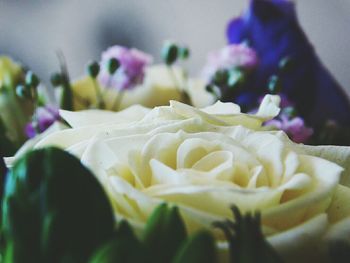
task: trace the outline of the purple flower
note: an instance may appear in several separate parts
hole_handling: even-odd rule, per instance
[[[207,63],[203,70],[203,75],[205,79],[210,80],[214,75],[217,71],[222,69],[227,70],[234,68],[252,69],[257,65],[258,59],[255,51],[244,44],[232,44],[227,46],[226,46],[220,50],[214,51],[209,54],[207,59]]]
[[[43,132],[52,125],[55,121],[59,119],[59,112],[57,107],[53,106],[46,106],[44,107],[38,107],[36,111],[32,122],[28,123],[25,128],[25,131],[28,138],[32,138],[36,136],[38,133],[42,133]]]
[[[137,85],[142,83],[144,77],[145,71],[145,67],[150,64],[153,60],[151,56],[134,48],[130,49],[120,46],[115,45],[109,48],[102,54],[101,67],[101,71],[98,78],[101,84],[108,88],[114,88],[120,90],[132,89]],[[120,64],[120,66],[117,70],[111,77],[106,66],[108,62],[112,57],[118,60]]]
[[[281,0],[251,0],[248,10],[241,16],[231,21],[228,26],[227,34],[229,43],[240,43],[245,40],[257,53],[259,58],[259,64],[252,74],[244,90],[250,96],[244,95],[250,102],[255,100],[266,92],[268,80],[271,75],[276,74],[280,76],[283,91],[290,99],[296,103],[296,107],[306,121],[314,126],[322,125],[328,119],[333,119],[344,125],[350,125],[350,104],[346,94],[321,63],[316,54],[313,47],[310,43],[299,25],[295,11],[295,6],[291,1]],[[293,63],[291,68],[287,71],[280,73],[279,66],[279,62],[286,57],[290,57]],[[233,100],[236,98],[226,98],[226,100]]]
[[[300,117],[296,117],[290,118],[285,114],[282,113],[277,119],[274,119],[266,122],[264,126],[271,126],[284,131],[291,139],[292,140],[297,143],[303,143],[307,142],[309,138],[313,135],[313,129],[308,127],[306,127],[304,120]]]

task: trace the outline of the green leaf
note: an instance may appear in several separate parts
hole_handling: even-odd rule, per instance
[[[153,262],[148,260],[146,252],[140,241],[136,238],[129,225],[125,220],[120,225],[116,233],[115,237],[97,250],[97,251],[90,260],[89,263],[116,263],[120,262],[127,263],[140,263]]]
[[[162,204],[157,207],[147,222],[144,234],[144,243],[147,249],[151,255],[158,255],[155,257],[153,257],[154,262],[170,262],[175,255],[177,251],[181,245],[183,241],[185,241],[187,236],[185,227],[182,218],[181,218],[177,207],[168,207],[167,204]]]
[[[7,242],[13,242],[13,263],[28,262],[28,257],[35,262],[86,262],[96,248],[112,236],[114,225],[114,218],[110,204],[102,188],[91,172],[81,165],[79,160],[67,153],[56,148],[47,148],[31,152],[18,161],[8,175],[5,190],[3,213],[5,238]]]
[[[62,87],[61,104],[60,102],[61,109],[73,111],[71,110],[74,110],[73,103],[73,93],[72,89],[70,85],[71,84],[66,81],[65,81],[63,86]]]
[[[175,258],[172,262],[175,263],[213,263],[217,262],[217,258],[215,241],[211,234],[207,232],[198,232],[189,238],[181,247]]]
[[[216,222],[213,224],[224,232],[226,237],[229,242],[230,254],[230,262],[235,263],[276,263],[283,262],[277,253],[265,239],[261,231],[261,225],[260,214],[256,212],[253,216],[250,212],[242,216],[237,206],[233,206],[232,209],[234,216],[235,222],[228,220],[221,222]]]
[[[13,143],[7,138],[6,134],[6,130],[3,122],[1,118],[0,119],[0,158],[4,157],[5,156],[9,156],[13,155],[15,151],[15,147]]]
[[[1,207],[3,195],[4,186],[5,178],[7,171],[3,157],[0,154],[0,207]]]

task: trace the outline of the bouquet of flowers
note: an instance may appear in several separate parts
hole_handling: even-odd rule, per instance
[[[161,52],[164,64],[154,65],[150,55],[133,48],[113,46],[102,53],[101,61],[88,63],[85,75],[76,81],[71,80],[63,54],[59,53],[60,71],[51,75],[51,85],[44,85],[36,74],[7,57],[0,57],[0,167],[2,204],[0,261],[8,263],[37,262],[83,263],[146,262],[329,262],[347,262],[350,257],[350,152],[350,107],[349,98],[320,62],[298,23],[293,3],[285,0],[252,0],[247,11],[230,22],[227,29],[228,45],[210,54],[199,78],[193,78],[177,63],[191,58],[189,47],[166,41]]]

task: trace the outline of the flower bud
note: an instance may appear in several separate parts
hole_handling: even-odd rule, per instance
[[[272,75],[269,80],[268,85],[268,90],[269,90],[271,94],[278,94],[282,89],[282,84],[280,78],[276,75]]]
[[[38,77],[31,71],[28,71],[25,78],[25,82],[26,86],[35,88],[39,85],[40,81]]]
[[[100,71],[100,67],[99,62],[98,64],[95,60],[94,62],[89,63],[87,67],[87,73],[91,78],[95,79],[98,75]]]
[[[17,96],[23,99],[30,99],[31,97],[31,95],[29,89],[23,85],[18,85],[16,88],[16,92]]]
[[[63,84],[63,77],[61,73],[55,73],[53,74],[52,74],[50,79],[51,83],[54,87],[57,87]]]
[[[217,71],[216,70],[213,81],[215,85],[220,86],[218,87],[226,86],[226,85],[228,81],[229,75],[227,70],[223,70],[221,69]]]
[[[116,58],[112,58],[108,61],[107,66],[107,68],[110,75],[113,75],[120,66],[120,62]]]
[[[279,63],[279,67],[282,72],[286,72],[291,70],[294,66],[294,62],[292,58],[288,56],[287,56],[283,58],[282,58]]]
[[[190,55],[190,51],[189,48],[185,47],[181,47],[180,49],[179,47],[179,54],[180,58],[184,60],[188,59]]]
[[[161,55],[163,60],[167,65],[171,65],[176,62],[177,59],[179,54],[179,50],[177,46],[175,44],[171,43],[168,43],[163,47]]]
[[[237,88],[242,81],[243,81],[243,77],[244,77],[241,71],[237,70],[230,70],[228,73],[228,79],[227,83],[230,89],[231,88]]]

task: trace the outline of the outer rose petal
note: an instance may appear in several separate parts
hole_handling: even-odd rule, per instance
[[[336,163],[344,168],[344,171],[341,178],[340,183],[348,187],[350,187],[350,147],[342,146],[314,146],[300,145],[300,146],[306,153],[321,157],[322,158],[332,161]]]
[[[67,121],[69,125],[73,128],[79,128],[79,127],[103,124],[111,122],[120,123],[124,123],[136,121],[141,120],[150,110],[150,109],[143,107],[139,105],[134,105],[122,111],[118,112],[112,112],[100,110],[89,110],[77,112],[73,112],[62,110],[60,110],[60,114],[65,121]]]

